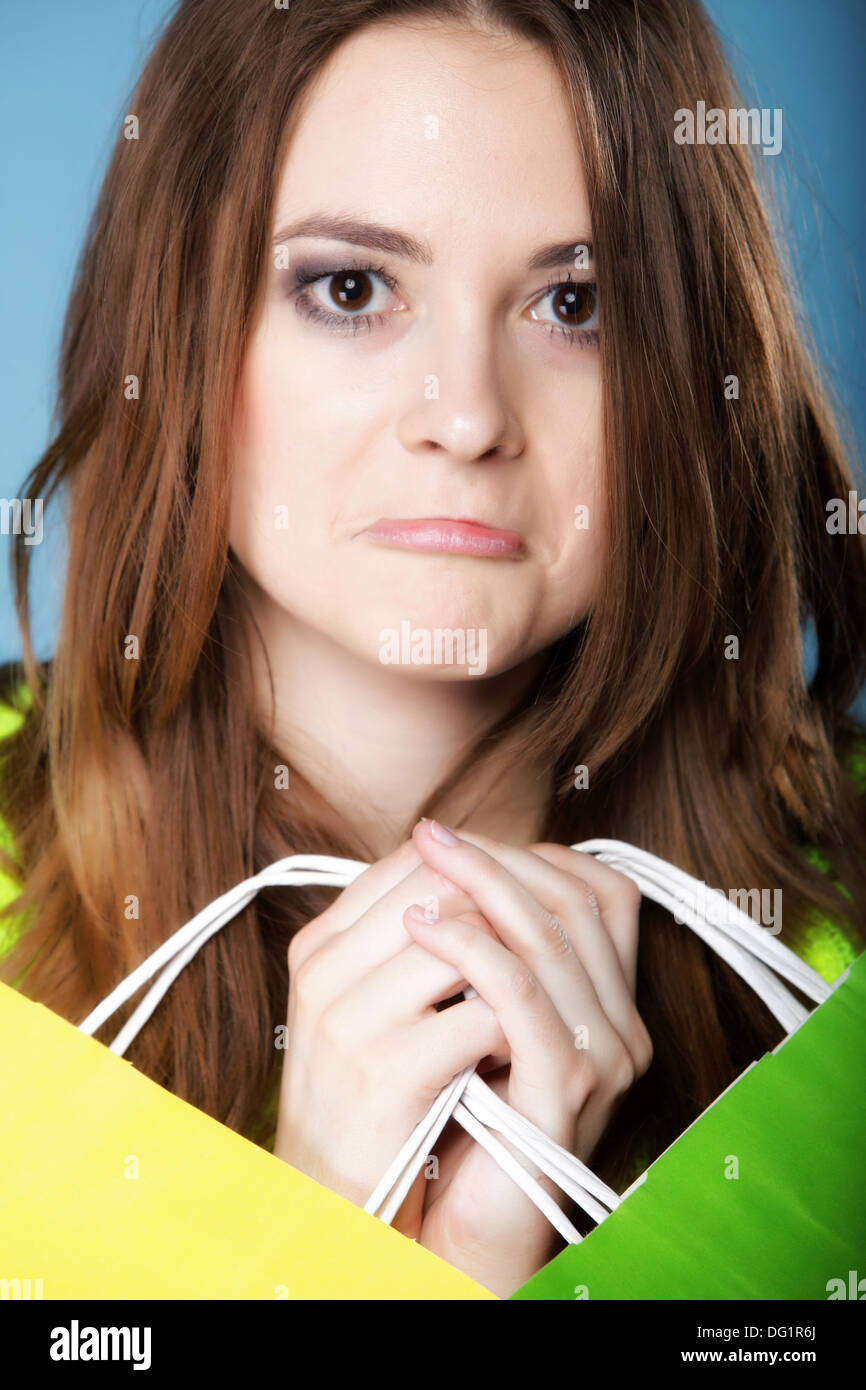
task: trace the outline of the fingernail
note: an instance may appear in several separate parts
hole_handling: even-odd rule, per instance
[[[412,920],[425,925],[433,925],[431,918],[424,908],[417,904],[412,904],[406,911],[405,915]]]
[[[430,824],[430,833],[436,840],[445,845],[452,846],[460,844],[460,839],[450,828],[434,820]]]

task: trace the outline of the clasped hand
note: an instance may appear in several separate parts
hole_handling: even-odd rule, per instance
[[[554,843],[516,847],[465,831],[450,844],[445,828],[425,819],[399,849],[366,869],[328,909],[296,933],[289,950],[288,1044],[283,1068],[275,1154],[361,1206],[442,1087],[467,1065],[474,1064],[497,1094],[561,1145],[587,1163],[625,1093],[650,1065],[653,1045],[634,1004],[640,895],[633,881],[588,855]],[[392,1224],[505,1298],[554,1255],[562,1240],[526,1195],[484,1150],[451,1119]],[[566,1201],[553,1184],[513,1150],[517,1158],[558,1202]],[[478,996],[436,1009],[471,985]]]

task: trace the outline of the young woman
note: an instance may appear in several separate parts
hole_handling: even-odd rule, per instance
[[[747,144],[678,143],[682,109],[740,107],[714,34],[694,0],[612,0],[580,10],[562,0],[335,1],[182,0],[146,67],[119,135],[72,294],[62,352],[57,435],[24,487],[30,497],[67,493],[70,563],[54,661],[35,660],[27,615],[27,547],[16,553],[24,663],[7,672],[21,727],[3,743],[3,793],[14,893],[3,978],[76,1022],[180,924],[234,883],[290,852],[341,854],[372,865],[352,886],[263,892],[187,965],[127,1055],[153,1079],[361,1204],[439,1089],[471,1061],[512,1105],[621,1190],[756,1057],[780,1039],[779,1025],[726,965],[619,873],[568,846],[601,835],[636,843],[720,889],[781,893],[783,919],[766,925],[832,980],[864,946],[866,831],[855,778],[864,733],[847,712],[866,675],[866,560],[861,536],[827,530],[827,505],[854,487],[834,422],[800,334]],[[514,1183],[452,1124],[437,1144],[438,1177],[417,1181],[395,1224],[504,1296],[555,1253],[559,1239]],[[803,633],[811,622],[819,659],[805,682]]]

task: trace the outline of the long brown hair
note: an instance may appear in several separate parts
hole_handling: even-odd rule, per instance
[[[443,794],[483,758],[495,772],[506,738],[557,772],[544,837],[568,844],[603,835],[639,844],[717,887],[783,888],[785,943],[801,949],[810,910],[847,918],[850,939],[862,950],[866,902],[864,811],[840,764],[861,731],[846,712],[866,676],[866,557],[861,536],[827,534],[824,505],[853,487],[838,431],[801,336],[749,149],[737,144],[679,147],[672,138],[677,108],[740,106],[716,38],[696,0],[610,0],[581,12],[562,0],[293,0],[285,10],[256,0],[182,0],[151,56],[128,108],[140,121],[139,139],[118,137],[77,272],[62,347],[56,437],[26,481],[23,496],[68,495],[69,568],[55,658],[42,664],[31,647],[27,598],[29,548],[18,542],[14,567],[25,676],[34,699],[22,729],[3,746],[2,797],[24,883],[14,911],[30,924],[2,974],[75,1023],[161,941],[217,894],[277,858],[300,850],[372,858],[356,833],[295,768],[288,792],[275,787],[274,766],[285,761],[255,717],[247,651],[251,622],[227,537],[232,407],[246,343],[260,304],[275,188],[299,95],[339,42],[370,21],[442,16],[533,40],[549,53],[571,94],[587,179],[601,303],[606,478],[612,527],[604,581],[592,613],[550,649],[543,677],[448,773],[416,814],[434,814]],[[273,1032],[286,1016],[286,950],[293,933],[334,898],[334,890],[312,888],[263,893],[188,964],[127,1054],[141,1070],[230,1126],[250,1134],[280,1065]],[[643,904],[637,1005],[655,1043],[654,1064],[627,1096],[592,1163],[617,1186],[670,1142],[749,1062],[781,1037],[777,1023],[731,970],[663,910]],[[801,630],[813,621],[820,659],[810,686],[804,684]],[[844,892],[798,854],[805,843],[824,847]],[[574,765],[589,767],[589,787],[574,790]],[[725,377],[738,377],[739,398],[726,399]]]

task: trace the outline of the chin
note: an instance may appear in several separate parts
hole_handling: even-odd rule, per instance
[[[361,645],[365,653],[385,667],[430,680],[479,679],[491,672],[494,656],[501,659],[501,653],[492,639],[495,628],[485,622],[466,623],[466,605],[458,609],[448,604],[396,603],[393,593],[389,601],[356,610],[364,615],[355,629],[355,643],[358,634],[362,634]]]

